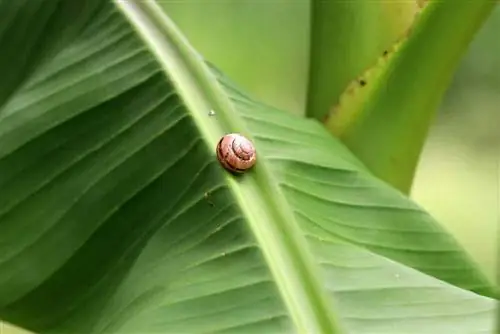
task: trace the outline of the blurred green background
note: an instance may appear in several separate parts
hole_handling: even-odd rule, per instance
[[[500,28],[500,8],[497,7],[490,19],[476,37],[456,74],[455,78],[446,95],[422,156],[412,194],[414,199],[437,218],[462,244],[482,267],[491,280],[495,279],[497,268],[497,246],[499,233],[500,173],[500,47],[498,39]],[[302,114],[305,103],[305,89],[308,70],[309,34],[309,0],[297,0],[287,3],[280,1],[270,2],[250,0],[201,2],[198,0],[162,2],[168,13],[182,29],[192,43],[206,59],[214,63],[233,80],[246,90],[264,102],[297,114]],[[0,323],[0,334],[17,334],[23,331],[5,325],[3,331]]]

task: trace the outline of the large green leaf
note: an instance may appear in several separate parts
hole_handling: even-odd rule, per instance
[[[45,36],[42,15],[25,2],[0,1],[0,14],[13,18],[2,26],[2,43],[18,51],[32,49],[34,64],[0,58],[0,71],[25,74],[0,86],[0,95],[7,97],[0,111],[0,318],[41,333],[137,333],[141,332],[186,333],[210,332],[247,333],[259,332],[350,333],[491,333],[494,309],[493,289],[454,240],[427,214],[409,200],[369,174],[363,166],[319,124],[264,106],[243,94],[214,69],[209,70],[154,2],[104,2],[93,0],[78,11],[52,12],[49,20],[71,27],[76,19],[89,20],[82,30],[55,30]],[[243,132],[255,140],[259,161],[253,170],[238,178],[228,174],[218,164],[213,150],[221,134],[231,131]],[[44,8],[72,8],[73,0],[44,1]],[[26,29],[39,28],[38,38],[16,43]],[[58,41],[48,54],[44,43],[49,37]]]

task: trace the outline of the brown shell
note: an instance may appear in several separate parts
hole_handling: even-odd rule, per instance
[[[252,167],[256,161],[256,152],[253,143],[242,135],[235,133],[234,133],[223,136],[217,146],[216,152],[218,160],[225,169],[231,172],[238,173],[243,173]]]

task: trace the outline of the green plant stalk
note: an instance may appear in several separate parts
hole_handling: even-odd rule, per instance
[[[253,233],[261,246],[265,258],[277,283],[277,287],[281,294],[292,319],[299,333],[312,333],[339,334],[343,333],[339,322],[336,318],[332,305],[327,299],[319,279],[319,273],[310,265],[314,260],[308,255],[306,242],[299,232],[299,228],[278,187],[272,179],[271,174],[261,160],[243,181],[238,181],[228,174],[228,182],[246,217]],[[246,132],[243,121],[233,111],[233,107],[216,80],[202,60],[174,24],[163,12],[154,0],[135,2],[124,2],[115,0],[116,5],[133,25],[170,77],[188,107],[204,138],[214,147],[221,135],[236,130]],[[211,110],[216,110],[218,123],[208,123],[206,115]]]
[[[418,9],[417,3],[412,1],[396,2],[389,2],[366,0],[342,1],[330,1],[312,0],[311,23],[310,68],[306,115],[319,120],[323,119],[332,105],[336,103],[349,82],[373,64],[380,54],[400,37],[411,24]]]
[[[405,193],[410,193],[416,167],[435,112],[461,58],[475,34],[488,17],[496,3],[490,0],[442,0],[429,2],[420,15],[408,38],[402,42],[397,51],[391,56],[378,77],[366,84],[372,86],[357,110],[346,123],[340,136],[343,141],[367,166],[374,174]],[[327,127],[335,133],[335,119],[327,121]]]

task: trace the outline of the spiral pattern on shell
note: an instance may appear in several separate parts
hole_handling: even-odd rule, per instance
[[[217,146],[216,151],[218,160],[225,169],[231,172],[238,173],[242,173],[253,167],[256,161],[256,152],[253,143],[242,135],[236,133],[232,133],[222,137]]]

